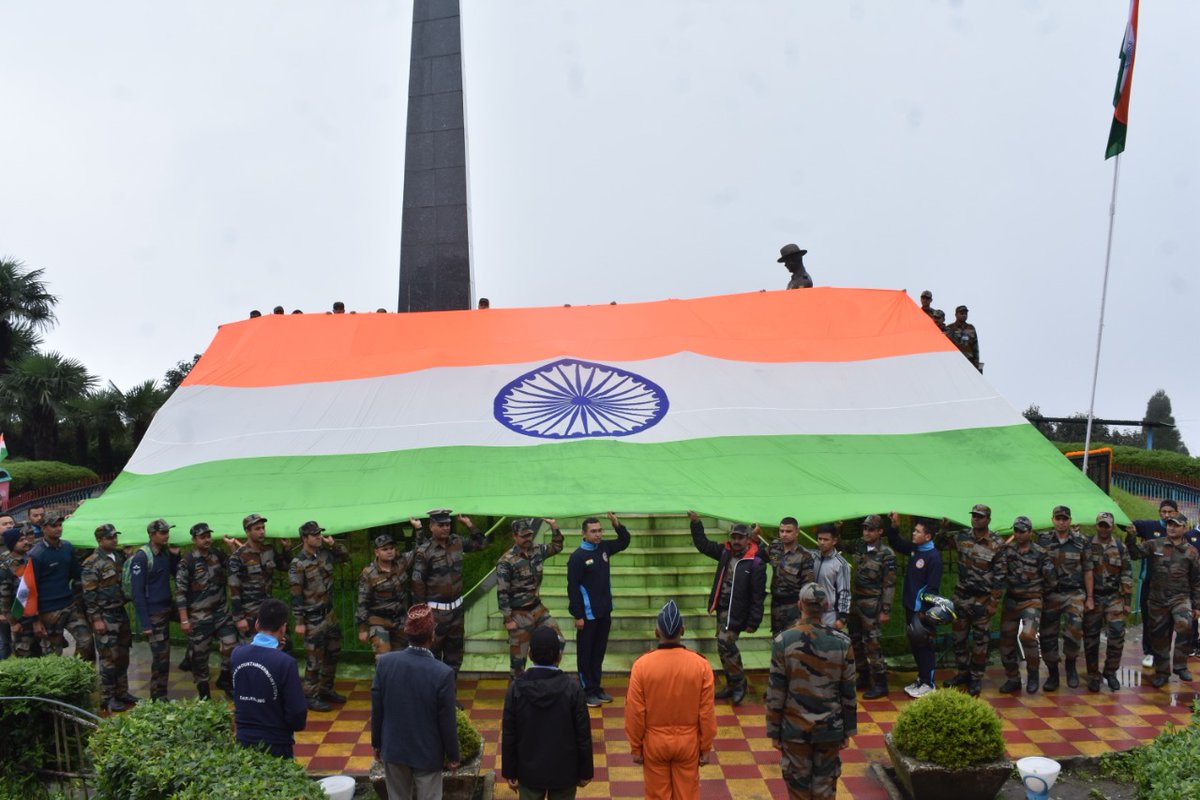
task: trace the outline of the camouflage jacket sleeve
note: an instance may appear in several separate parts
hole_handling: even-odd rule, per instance
[[[780,740],[782,736],[783,713],[789,682],[786,666],[785,647],[782,636],[776,637],[773,643],[765,702],[766,710],[767,736],[773,740]]]
[[[333,563],[336,564],[346,563],[350,561],[350,554],[344,543],[338,540],[334,539],[333,544],[329,549],[333,558]]]
[[[366,628],[369,615],[368,610],[370,603],[372,591],[371,584],[369,578],[371,571],[370,564],[362,569],[358,585],[356,616],[356,621],[359,626]]]
[[[1131,561],[1127,553],[1123,551],[1122,554],[1124,556],[1122,566],[1120,578],[1120,593],[1124,599],[1125,605],[1130,605],[1132,600],[1133,588]],[[1118,541],[1116,546],[1121,547]]]
[[[886,613],[890,615],[895,594],[896,578],[896,563],[895,554],[889,550],[883,556],[883,569],[884,573],[880,607],[881,613]]]
[[[857,705],[856,682],[856,665],[852,648],[848,648],[842,666],[839,687],[842,709],[843,735],[845,740],[857,734]]]
[[[1126,537],[1125,542],[1130,558],[1135,559],[1142,559],[1147,555],[1149,548],[1144,551],[1136,536],[1133,532],[1129,532]]]
[[[1053,592],[1057,586],[1057,571],[1055,567],[1053,559],[1048,551],[1043,551],[1041,563],[1039,567],[1043,578],[1043,593]]]
[[[463,553],[481,550],[487,547],[488,542],[485,534],[477,529],[471,529],[469,537],[462,537]]]
[[[1006,586],[1006,572],[1000,554],[1004,546],[1001,539],[1001,545],[993,555],[989,571],[989,578],[992,588],[990,596],[994,604],[999,604],[1002,600]]]
[[[244,607],[242,601],[242,571],[244,567],[240,557],[235,553],[230,556],[228,563],[228,585],[231,614],[234,620],[237,621],[245,618]]]
[[[10,556],[0,557],[0,620],[9,620],[12,611],[14,598],[14,577],[10,568]]]
[[[1190,568],[1188,573],[1191,604],[1193,610],[1200,609],[1200,554],[1194,547],[1188,546],[1186,549]]]
[[[299,618],[306,609],[305,598],[305,574],[300,559],[292,559],[288,569],[288,580],[290,589],[291,603],[293,611]]]
[[[427,587],[426,582],[428,567],[428,561],[426,551],[427,543],[417,547],[413,555],[413,561],[411,581],[412,604],[420,604],[425,602],[427,595]]]
[[[183,612],[187,612],[189,608],[188,597],[192,580],[192,567],[194,562],[191,552],[181,559],[175,575],[175,604],[177,609]]]
[[[512,587],[512,566],[507,557],[507,552],[498,563],[496,568],[497,582],[496,586],[498,607],[507,622],[511,618],[512,612],[510,594]]]
[[[99,591],[100,577],[97,570],[97,561],[90,559],[81,567],[81,582],[83,603],[85,612],[90,618],[94,609],[98,609],[100,600]]]
[[[563,534],[559,528],[554,528],[552,532],[551,542],[546,547],[545,554],[547,558],[563,551],[565,539]]]

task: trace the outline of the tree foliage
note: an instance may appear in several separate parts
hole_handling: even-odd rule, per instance
[[[39,332],[51,326],[55,321],[54,308],[58,300],[45,286],[42,269],[28,269],[19,261],[0,257],[0,376],[8,371],[9,365],[14,358],[27,355],[40,343]]]
[[[1165,390],[1159,388],[1148,400],[1144,418],[1148,421],[1166,423],[1174,426],[1175,422],[1172,412],[1171,402]],[[1189,452],[1177,428],[1159,428],[1154,431],[1154,449],[1174,451],[1188,456]]]

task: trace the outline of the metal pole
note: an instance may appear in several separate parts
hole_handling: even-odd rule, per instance
[[[1094,415],[1094,406],[1098,377],[1105,312],[1115,215],[1115,210],[1121,153],[1115,156],[1112,192],[1110,203],[1110,216],[1107,239],[1104,273],[1093,376],[1084,447],[1082,470],[1087,475],[1088,461]]]

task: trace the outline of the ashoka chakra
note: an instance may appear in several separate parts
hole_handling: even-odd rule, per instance
[[[571,359],[564,359],[543,366],[520,376],[503,387],[494,399],[494,416],[502,424],[514,431],[529,436],[554,439],[625,436],[640,432],[657,424],[668,411],[668,399],[662,388],[645,377],[608,365]]]

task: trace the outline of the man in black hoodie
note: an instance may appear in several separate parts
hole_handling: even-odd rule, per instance
[[[515,679],[508,688],[502,718],[502,774],[512,789],[519,792],[520,800],[570,800],[576,796],[576,789],[587,785],[593,776],[593,759],[591,723],[580,683],[557,668],[562,655],[559,636],[550,627],[537,627],[532,634],[530,648],[533,666]]]
[[[723,543],[710,541],[704,533],[703,524],[695,511],[688,510],[694,547],[702,554],[719,561],[708,603],[708,611],[717,615],[717,646],[726,678],[726,687],[714,695],[718,699],[730,698],[733,705],[741,704],[748,689],[737,642],[741,632],[754,633],[762,621],[766,588],[766,564],[758,553],[757,545],[750,537],[751,528],[744,524],[736,524],[730,530],[728,540]]]

